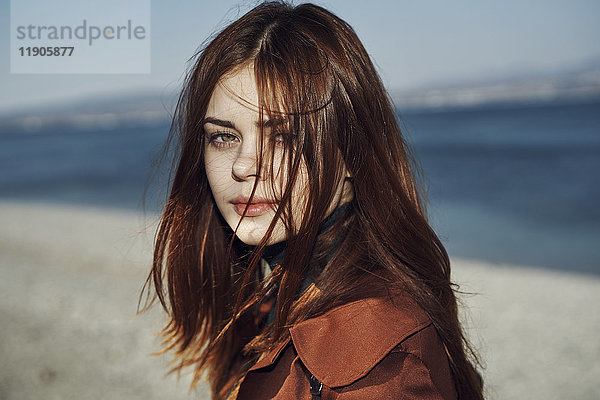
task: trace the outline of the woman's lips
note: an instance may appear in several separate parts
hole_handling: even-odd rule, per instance
[[[254,217],[262,215],[274,207],[274,203],[265,199],[256,197],[252,198],[252,203],[248,203],[250,198],[243,196],[239,196],[231,201],[237,214],[241,216],[244,215],[244,211],[248,205],[245,216]]]
[[[262,215],[268,211],[273,208],[273,203],[252,203],[248,205],[245,216],[254,217]],[[240,216],[244,215],[244,211],[246,208],[246,203],[234,203],[234,209]]]

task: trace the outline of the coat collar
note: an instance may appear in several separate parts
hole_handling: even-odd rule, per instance
[[[272,366],[278,359],[283,352],[283,351],[290,343],[291,339],[289,338],[279,345],[273,350],[265,354],[261,357],[258,360],[248,371],[249,372],[253,371],[258,370]]]
[[[423,310],[416,303],[405,295],[392,300],[388,298],[367,298],[351,302],[333,309],[320,316],[303,321],[290,329],[291,341],[304,365],[318,380],[328,387],[346,386],[363,377],[395,347],[407,337],[429,325],[431,321]],[[290,343],[290,338],[260,359],[250,370],[261,369],[273,365]]]

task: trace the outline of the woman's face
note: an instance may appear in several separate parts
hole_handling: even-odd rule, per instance
[[[205,168],[210,187],[216,204],[224,219],[233,230],[237,229],[237,236],[246,244],[257,245],[265,234],[273,218],[278,205],[275,201],[275,197],[281,197],[282,183],[288,178],[280,166],[285,166],[283,142],[272,130],[273,122],[265,120],[259,122],[258,95],[254,74],[253,65],[249,64],[222,79],[213,92],[203,121],[206,138],[205,143]],[[300,222],[306,203],[304,192],[306,188],[307,176],[305,164],[301,164],[292,192],[292,217],[295,223]],[[352,198],[352,188],[342,180],[337,187],[335,200],[330,207],[328,214],[332,212],[338,204],[344,203]],[[276,224],[267,244],[274,244],[286,240],[286,234],[283,222],[280,218]],[[263,151],[263,162],[273,162],[274,177],[269,176],[271,169],[269,165],[263,165],[258,176],[258,156]],[[243,219],[241,218],[253,188],[257,180],[256,191]],[[274,153],[272,157],[266,153],[270,140],[274,140]],[[260,129],[261,123],[263,132],[263,148],[260,150]],[[275,185],[276,195],[271,190],[271,184]]]

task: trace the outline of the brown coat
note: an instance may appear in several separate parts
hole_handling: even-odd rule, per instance
[[[444,347],[431,321],[423,310],[407,297],[401,297],[393,301],[376,298],[363,299],[337,307],[322,315],[302,322],[290,329],[291,338],[261,359],[250,368],[239,388],[237,400],[273,399],[282,400],[311,399],[309,378],[312,374],[322,385],[321,400],[417,399],[432,400],[444,400],[457,399]]]

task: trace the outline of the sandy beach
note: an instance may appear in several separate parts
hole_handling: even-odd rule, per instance
[[[156,216],[109,209],[1,202],[0,207],[0,319],[0,399],[14,400],[41,399],[209,399],[205,385],[188,395],[190,375],[167,375],[169,357],[150,355],[161,348],[156,333],[163,325],[164,316],[159,306],[140,316],[136,316],[137,299],[150,265]],[[454,278],[463,291],[478,293],[462,296],[465,323],[486,367],[483,372],[487,399],[600,399],[600,312],[600,277],[572,274],[522,266],[494,264],[473,260],[453,259]]]

